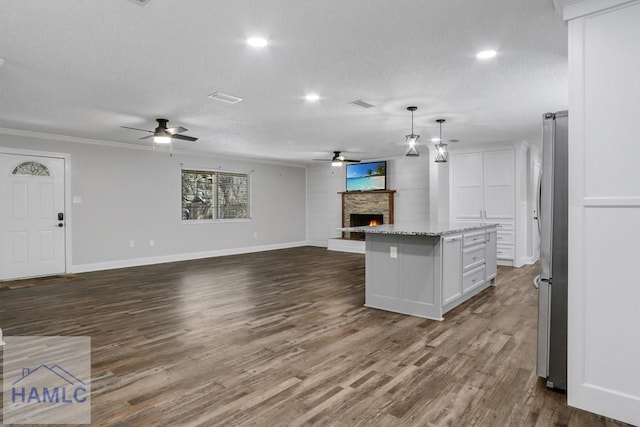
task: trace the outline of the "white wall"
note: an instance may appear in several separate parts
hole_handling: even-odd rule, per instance
[[[340,233],[336,229],[341,226],[341,196],[337,193],[345,190],[345,167],[336,168],[327,163],[321,163],[308,167],[307,172],[307,237],[310,243],[319,246],[326,246],[329,238],[340,237]],[[417,222],[426,220],[429,215],[429,157],[425,155],[418,157],[402,157],[387,159],[374,159],[387,161],[387,189],[396,190],[395,196],[394,217],[395,223]]]
[[[191,258],[301,244],[305,241],[305,168],[183,154],[179,152],[171,157],[165,152],[62,141],[59,137],[21,136],[0,134],[0,147],[63,153],[70,153],[71,196],[82,196],[82,204],[72,204],[69,226],[72,234],[72,271],[81,271]],[[187,168],[220,169],[234,172],[251,173],[251,199],[252,221],[228,223],[182,223],[180,216],[181,184],[180,179],[181,163]],[[129,248],[130,239],[135,241],[135,247]],[[151,239],[156,243],[154,247],[148,246]]]
[[[429,169],[429,220],[432,221],[445,223],[450,220],[450,169],[450,162],[440,163],[435,163],[435,159],[437,154],[435,147],[431,147],[429,151],[429,159],[431,167]]]
[[[333,167],[328,162],[312,166],[307,168],[307,239],[311,245],[327,247],[327,238],[339,237],[340,233],[336,229],[341,226],[341,196],[337,193],[345,190],[345,174],[344,167],[339,168]]]
[[[568,3],[563,14],[569,21],[569,240],[568,404],[640,426],[640,285],[637,265],[640,253],[640,167],[640,126],[637,121],[640,110],[640,24],[640,2],[620,0],[592,0]]]
[[[419,157],[399,157],[388,160],[389,180],[388,189],[396,189],[395,197],[394,218],[396,223],[410,223],[426,221],[429,217],[429,205],[430,177],[429,170],[431,166],[428,155],[423,155]]]

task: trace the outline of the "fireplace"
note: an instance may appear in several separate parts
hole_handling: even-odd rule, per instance
[[[384,214],[350,214],[349,221],[351,227],[368,226],[372,226],[379,225],[383,224],[384,220]],[[361,233],[351,232],[349,235],[349,239],[354,240],[365,240],[365,233]]]
[[[350,214],[350,227],[365,226],[372,226],[379,225],[383,224],[383,214]]]
[[[371,220],[375,220],[380,224],[394,224],[394,196],[395,190],[378,190],[374,191],[364,191],[340,192],[342,199],[341,227],[370,226]],[[358,233],[342,232],[342,239],[349,240],[365,240],[365,233]]]

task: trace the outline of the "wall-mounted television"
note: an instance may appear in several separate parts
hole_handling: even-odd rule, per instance
[[[386,190],[386,161],[380,161],[376,162],[362,163],[347,164],[346,169],[346,191],[365,191]]]

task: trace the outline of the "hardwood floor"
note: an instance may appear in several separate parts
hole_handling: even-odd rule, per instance
[[[531,286],[538,267],[499,268],[497,285],[452,311],[440,322],[364,308],[364,256],[308,247],[91,273],[51,280],[41,286],[26,286],[31,282],[7,283],[0,290],[1,325],[6,335],[90,335],[92,339],[92,425],[141,426],[188,426],[237,425],[276,426],[315,425],[365,426],[504,426],[613,426],[622,424],[566,406],[564,394],[548,390],[535,374],[537,291]]]

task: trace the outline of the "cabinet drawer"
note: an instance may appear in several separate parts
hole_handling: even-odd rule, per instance
[[[500,222],[499,224],[498,222],[497,230],[500,231],[512,231],[514,230],[514,226],[513,223],[508,223]]]
[[[497,243],[500,244],[505,244],[512,245],[514,242],[514,232],[511,230],[502,230],[502,229],[497,232]]]
[[[478,286],[482,285],[485,281],[485,266],[483,265],[475,269],[471,270],[463,275],[463,294],[473,289]]]
[[[469,270],[477,266],[484,264],[485,260],[485,245],[483,245],[463,250],[463,267],[465,271]]]
[[[463,247],[466,247],[479,244],[485,242],[485,234],[484,229],[483,231],[470,233],[465,233],[463,236]]]
[[[513,260],[514,258],[514,247],[512,246],[498,246],[497,249],[497,258],[500,259],[504,259]]]

